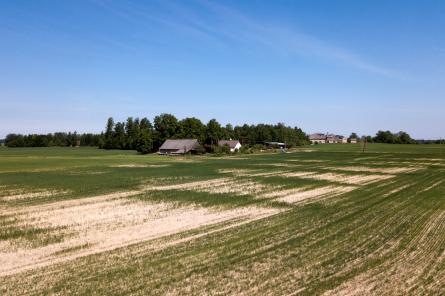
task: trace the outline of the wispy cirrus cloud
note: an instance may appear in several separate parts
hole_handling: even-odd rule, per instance
[[[235,39],[248,40],[261,44],[278,53],[284,53],[290,55],[294,55],[317,56],[325,59],[343,63],[352,67],[372,73],[392,77],[400,77],[400,74],[393,70],[373,64],[368,62],[358,55],[344,49],[328,43],[314,36],[296,30],[290,26],[265,23],[248,16],[234,9],[212,2],[202,0],[198,2],[225,20],[229,25],[219,27],[222,33]]]
[[[201,41],[210,42],[218,46],[230,48],[234,45],[240,46],[247,50],[264,50],[271,54],[285,55],[290,57],[299,56],[322,59],[334,63],[339,63],[366,72],[393,78],[402,78],[401,74],[394,70],[369,62],[361,56],[346,49],[336,46],[288,25],[264,22],[233,8],[205,0],[198,0],[194,2],[189,2],[187,6],[183,2],[163,1],[158,3],[162,10],[152,10],[142,6],[131,5],[126,2],[125,6],[116,7],[117,3],[104,0],[96,0],[104,7],[129,21],[136,22],[149,26],[149,22],[155,22],[173,31]]]

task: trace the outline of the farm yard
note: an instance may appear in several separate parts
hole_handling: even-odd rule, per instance
[[[141,156],[132,151],[102,150],[91,148],[0,148],[0,292],[5,295],[40,294],[174,294],[238,294],[351,295],[445,295],[445,145],[399,145],[369,144],[367,152],[362,153],[359,145],[332,145],[305,146],[290,153],[268,153],[219,157],[205,156],[172,157],[153,155]]]

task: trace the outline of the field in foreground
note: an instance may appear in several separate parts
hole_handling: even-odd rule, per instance
[[[0,293],[8,295],[33,294],[188,294],[404,295],[445,295],[445,145],[373,145],[365,153],[361,153],[359,145],[318,145],[305,148],[293,153],[222,157],[193,157],[175,158],[137,155],[133,152],[90,149],[49,148],[35,149],[0,149]]]

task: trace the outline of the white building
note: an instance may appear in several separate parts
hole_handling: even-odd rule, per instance
[[[218,141],[218,146],[221,146],[228,145],[230,149],[230,152],[235,152],[239,150],[242,146],[240,142],[237,140],[222,140]]]

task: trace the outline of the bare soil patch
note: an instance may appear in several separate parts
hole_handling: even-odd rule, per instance
[[[274,171],[269,171],[267,172],[249,169],[231,169],[229,170],[221,170],[218,172],[223,173],[230,173],[234,175],[234,176],[247,177],[259,177],[278,176],[282,176],[280,175],[286,172],[280,170]]]
[[[326,160],[314,159],[313,160],[309,159],[294,159],[290,160],[287,161],[291,162],[306,163],[320,163],[327,162]]]
[[[201,192],[205,192],[214,194],[223,193],[230,193],[238,195],[255,195],[265,191],[269,190],[269,187],[261,183],[252,180],[231,178],[219,178],[211,180],[199,181],[179,184],[158,186],[154,186],[149,189],[152,190],[157,190],[161,191],[166,190],[189,190]]]
[[[119,165],[114,165],[109,167],[120,168],[154,168],[167,167],[171,165],[169,164],[123,164]]]
[[[289,192],[288,194],[281,197],[276,200],[281,201],[288,203],[296,203],[304,201],[336,196],[340,194],[346,193],[356,189],[356,187],[350,186],[324,186],[326,187],[321,187],[313,189],[302,191]]]
[[[376,182],[392,178],[395,176],[391,175],[351,175],[332,173],[323,173],[319,174],[300,175],[299,178],[310,179],[323,180],[328,181],[348,184],[353,185],[365,185]]]
[[[388,197],[389,196],[397,193],[411,186],[412,185],[406,184],[408,185],[404,185],[396,188],[388,192],[383,195],[384,197]]]
[[[423,190],[422,191],[422,192],[426,192],[431,190],[442,184],[445,180],[441,180],[436,182],[435,183],[430,186],[429,186]]]
[[[380,168],[372,168],[364,166],[344,166],[340,167],[324,167],[325,169],[334,170],[348,171],[355,172],[369,172],[376,173],[389,174],[393,174],[408,173],[416,171],[420,169],[419,167],[402,167]]]
[[[116,195],[102,196],[74,202],[59,202],[47,207],[35,207],[32,211],[28,210],[21,212],[18,216],[22,224],[40,227],[67,227],[72,234],[62,242],[35,248],[15,248],[13,252],[9,243],[0,245],[0,260],[2,264],[0,268],[0,276],[12,274],[37,267],[50,265],[100,252],[112,250],[120,247],[165,236],[209,225],[232,220],[250,220],[278,213],[279,209],[251,207],[228,210],[219,210],[192,206],[182,207],[169,203],[150,203],[135,201],[120,197]],[[129,196],[134,193],[126,193]]]
[[[18,200],[22,200],[36,198],[44,198],[53,196],[69,194],[71,192],[68,190],[44,190],[46,191],[29,192],[10,195],[0,197],[0,200],[9,201]]]

